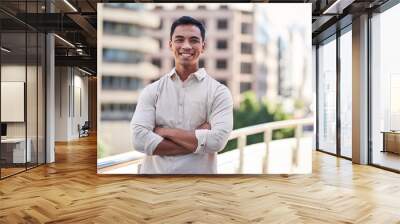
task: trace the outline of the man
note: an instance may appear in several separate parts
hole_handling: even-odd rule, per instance
[[[131,122],[134,146],[136,150],[146,154],[144,161],[140,169],[140,173],[145,174],[207,174],[216,173],[216,166],[217,152],[223,149],[233,128],[233,101],[228,88],[209,76],[203,68],[199,68],[199,56],[205,51],[205,30],[201,22],[187,16],[183,16],[175,21],[171,27],[169,46],[175,59],[175,68],[155,82],[145,87],[141,92],[135,112]]]

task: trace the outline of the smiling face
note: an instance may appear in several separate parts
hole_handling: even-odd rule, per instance
[[[174,55],[175,61],[176,66],[190,67],[194,66],[198,67],[199,56],[203,53],[205,45],[204,41],[202,39],[200,29],[194,25],[187,24],[189,25],[180,25],[176,27],[173,34],[169,44],[171,50]]]

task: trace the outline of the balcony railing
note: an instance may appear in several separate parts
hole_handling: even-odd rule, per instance
[[[265,149],[266,151],[262,166],[263,173],[267,173],[267,164],[270,144],[272,140],[272,135],[273,131],[285,128],[295,128],[295,132],[296,144],[294,149],[295,153],[299,150],[300,144],[300,140],[303,134],[304,126],[313,126],[313,118],[307,118],[303,119],[299,119],[270,122],[261,124],[238,129],[233,130],[228,140],[238,139],[239,160],[239,164],[236,171],[238,173],[243,173],[244,155],[244,149],[247,144],[246,140],[247,136],[260,133],[264,133],[264,137]],[[125,155],[126,156],[120,157],[117,156],[106,158],[101,159],[101,163],[98,162],[99,171],[101,174],[103,169],[108,171],[113,170],[113,166],[121,168],[122,163],[131,164],[132,159],[126,159],[129,158],[133,158],[133,156],[130,157]],[[136,155],[135,160],[139,159]],[[138,170],[134,169],[130,168],[130,170]],[[134,164],[137,166],[138,162]],[[132,156],[134,153],[132,151]]]
[[[247,127],[233,130],[228,140],[238,139],[239,160],[239,164],[237,172],[242,174],[243,169],[244,149],[247,144],[247,136],[260,133],[264,133],[264,141],[266,148],[265,158],[263,160],[263,173],[266,173],[267,165],[267,160],[269,145],[272,140],[272,135],[273,131],[285,128],[290,128],[294,127],[295,129],[296,146],[294,150],[299,151],[300,139],[303,133],[303,126],[313,125],[313,118],[305,118],[303,119],[299,119],[270,122],[261,124]]]

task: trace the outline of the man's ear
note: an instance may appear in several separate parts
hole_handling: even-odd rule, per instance
[[[207,47],[205,40],[202,45],[202,52],[204,52],[206,48],[206,45]]]
[[[172,49],[172,40],[169,41],[169,47],[171,51]]]

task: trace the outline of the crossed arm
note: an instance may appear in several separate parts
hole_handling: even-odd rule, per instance
[[[197,149],[198,142],[194,131],[188,131],[180,129],[172,128],[166,128],[156,127],[153,132],[164,138],[158,145],[154,151],[152,155],[159,155],[161,156],[166,155],[170,156],[177,155],[181,155],[193,153]],[[196,129],[206,129],[211,130],[211,127],[209,123],[205,122]]]
[[[193,153],[213,153],[217,152],[224,147],[233,128],[233,101],[228,89],[222,85],[216,91],[212,109],[209,118],[209,123],[205,122],[194,130],[189,131],[175,128],[170,128],[154,127],[155,123],[156,83],[154,83],[144,89],[139,98],[135,113],[131,121],[131,128],[133,135],[133,144],[135,149],[140,152],[150,155],[169,156],[190,154]]]

